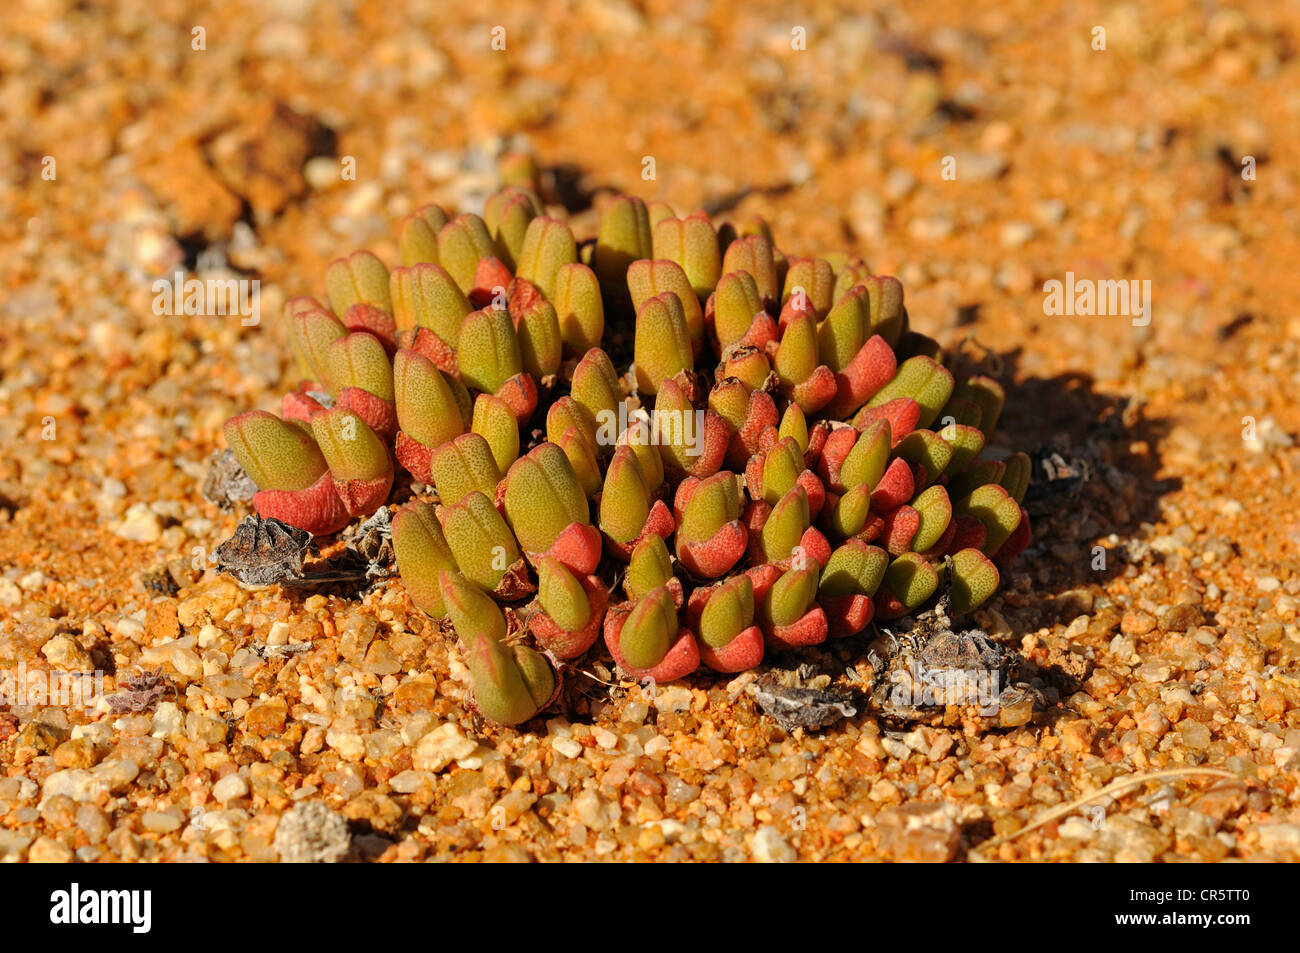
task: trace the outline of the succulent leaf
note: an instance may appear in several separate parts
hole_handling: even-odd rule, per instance
[[[396,325],[399,330],[421,327],[430,329],[449,347],[454,349],[458,341],[461,324],[472,308],[468,298],[450,275],[435,263],[421,263],[413,266],[395,268],[390,277],[390,292],[393,303]]]
[[[918,403],[921,409],[918,425],[923,428],[929,427],[953,393],[953,379],[951,373],[928,356],[917,356],[908,359],[899,366],[893,378],[878,391],[867,404],[871,407],[879,407],[889,401],[901,397],[910,397]]]
[[[699,634],[704,643],[714,649],[723,648],[744,630],[753,624],[755,613],[755,602],[753,584],[749,576],[741,574],[722,583],[712,589],[700,617]]]
[[[565,345],[571,353],[580,354],[600,347],[605,327],[604,307],[598,279],[589,267],[579,262],[571,262],[561,266],[555,273],[553,298],[560,334]]]
[[[605,210],[601,218],[596,243],[593,265],[602,285],[620,290],[624,289],[629,265],[636,260],[650,258],[653,252],[651,228],[647,206],[643,200],[627,195],[616,197]]]
[[[302,490],[311,487],[328,470],[328,465],[310,430],[295,423],[285,421],[265,411],[248,411],[229,420],[224,427],[226,442],[247,474],[261,490]]]
[[[709,322],[712,326],[714,339],[720,353],[745,338],[758,315],[765,316],[763,299],[753,275],[744,271],[726,273],[718,282],[716,289],[710,299]]]
[[[679,627],[675,605],[666,587],[661,587],[650,592],[638,602],[624,622],[619,639],[619,645],[622,655],[630,665],[640,669],[652,668],[663,660],[678,632]]]
[[[348,334],[346,326],[331,313],[321,310],[305,310],[292,315],[291,334],[294,348],[301,366],[311,379],[328,387],[332,386],[329,376],[329,363],[328,352],[330,345]]]
[[[683,269],[697,297],[703,301],[718,283],[721,272],[721,256],[716,228],[704,212],[698,212],[684,218],[666,217],[655,222],[652,231],[652,257],[673,260]]]
[[[496,255],[509,270],[515,271],[527,228],[532,219],[543,213],[543,209],[537,196],[530,189],[508,186],[488,199],[484,209],[484,221],[495,242]]]
[[[402,265],[408,267],[421,263],[438,263],[437,234],[449,220],[447,214],[439,206],[430,204],[418,209],[403,220],[400,230],[399,241],[399,253]]]
[[[1014,498],[1002,487],[994,482],[976,488],[958,501],[954,509],[959,514],[973,516],[984,525],[986,532],[985,542],[981,548],[986,555],[995,554],[1021,522],[1021,509]]]
[[[834,288],[834,272],[829,262],[818,258],[795,258],[790,260],[782,294],[782,306],[792,307],[797,312],[810,312],[819,320],[826,316],[831,307]]]
[[[506,624],[500,609],[481,589],[457,574],[443,571],[440,578],[443,597],[454,627],[463,644],[475,704],[485,717],[504,725],[514,725],[532,718],[555,692],[555,672],[540,654],[523,646],[508,647],[501,643],[506,634]]]
[[[522,278],[534,284],[548,301],[557,302],[560,272],[566,265],[578,262],[576,243],[567,223],[547,216],[539,216],[530,221],[518,259],[517,277]],[[567,321],[567,309],[571,302],[555,305],[560,318]],[[589,330],[589,325],[583,324],[584,329]]]
[[[979,406],[982,412],[979,426],[987,441],[991,441],[1005,400],[1005,391],[996,380],[983,376],[975,376],[963,381],[955,388],[952,396],[971,401]]]
[[[639,600],[656,588],[667,585],[673,578],[671,559],[664,539],[656,535],[645,536],[633,549],[623,583],[625,592],[630,600]]]
[[[480,491],[471,491],[456,503],[442,507],[440,519],[446,541],[461,572],[467,578],[488,591],[496,590],[521,557],[514,537],[490,499]]]
[[[458,400],[449,379],[427,358],[403,348],[396,353],[393,366],[394,396],[398,421],[402,431],[418,442],[429,447],[436,447],[464,431],[465,427]]]
[[[681,301],[675,293],[666,293],[645,299],[636,317],[634,356],[637,386],[641,393],[654,396],[665,381],[693,367],[692,345]]]
[[[452,219],[439,230],[437,239],[438,253],[438,263],[452,278],[463,293],[468,296],[475,287],[475,276],[481,259],[496,255],[496,246],[486,224],[479,216],[467,212]]]
[[[554,307],[542,297],[535,287],[522,279],[516,281],[509,303],[509,312],[517,332],[523,370],[539,380],[557,372],[562,358],[563,343]]]
[[[461,379],[467,386],[486,393],[497,393],[508,380],[523,370],[519,339],[507,310],[487,309],[474,312],[467,316],[461,326],[457,350],[458,369]]]
[[[577,577],[566,567],[553,557],[545,556],[538,563],[538,601],[543,609],[559,627],[567,631],[577,631],[586,627],[591,619],[591,608],[586,592]]]
[[[518,424],[511,408],[501,399],[489,394],[478,394],[474,401],[472,415],[471,430],[485,439],[490,448],[499,472],[505,473],[518,457],[520,446],[520,438]]]
[[[657,295],[671,293],[677,297],[682,306],[686,328],[693,345],[702,339],[704,327],[703,311],[683,269],[675,261],[639,259],[628,265],[626,280],[633,307],[638,311],[651,298]]]
[[[327,293],[331,307],[335,314],[341,317],[354,305],[360,303],[372,305],[391,313],[393,309],[389,289],[389,276],[387,268],[378,257],[367,251],[358,251],[345,258],[336,259],[327,269],[326,278]]]
[[[589,524],[588,502],[564,450],[554,444],[543,443],[515,462],[505,477],[502,498],[505,515],[525,551],[533,553],[545,553],[571,523]]]
[[[441,592],[439,574],[444,570],[457,570],[455,559],[447,543],[433,505],[416,499],[397,510],[391,520],[392,544],[402,582],[415,606],[434,619],[446,618],[446,611]]]
[[[482,435],[473,432],[460,435],[436,448],[431,461],[431,471],[441,500],[444,505],[457,503],[470,492],[478,491],[486,496],[494,494],[501,475],[490,445]]]
[[[631,542],[642,532],[650,513],[651,501],[639,463],[631,448],[625,446],[617,449],[608,466],[599,507],[599,524],[602,531],[614,541]]]
[[[770,237],[764,234],[755,234],[739,237],[727,247],[722,264],[723,274],[739,271],[747,272],[753,277],[760,295],[765,301],[775,303],[779,300],[779,286],[776,266]]]
[[[965,548],[952,555],[951,572],[951,611],[954,617],[966,614],[987,600],[996,589],[1000,581],[1000,575],[992,561],[976,548]]]

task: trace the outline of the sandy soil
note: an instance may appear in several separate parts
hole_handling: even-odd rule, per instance
[[[70,706],[0,707],[0,858],[37,861],[305,857],[373,859],[1300,859],[1300,520],[1292,503],[1300,457],[1297,172],[1300,18],[1293,5],[941,3],[841,7],[792,21],[788,3],[567,2],[486,4],[231,2],[200,9],[169,0],[100,5],[14,0],[0,33],[0,669],[106,671],[106,691],[135,669],[162,666],[168,691],[141,713],[114,716]],[[1054,445],[1094,467],[1078,499],[1036,520],[1034,541],[980,621],[1042,669],[1049,705],[1024,723],[968,732],[954,716],[899,733],[863,715],[818,735],[790,737],[758,713],[738,682],[699,676],[656,693],[591,684],[583,710],[516,731],[481,725],[466,712],[456,648],[413,610],[396,580],[360,598],[244,589],[198,564],[238,521],[202,499],[197,488],[225,417],[251,406],[273,409],[290,372],[278,305],[288,296],[321,292],[324,263],[356,247],[394,259],[394,224],[427,200],[471,209],[499,182],[499,154],[528,148],[581,230],[610,188],[735,216],[763,214],[787,252],[856,251],[904,282],[913,323],[1010,385],[1002,432],[1012,446]],[[260,278],[264,319],[154,316],[152,282],[181,265]],[[1045,314],[1043,283],[1076,277],[1151,281],[1151,320]],[[1227,772],[1160,778],[1096,797],[1023,835],[1020,828],[1126,777],[1190,767]],[[265,648],[308,642],[301,654]]]

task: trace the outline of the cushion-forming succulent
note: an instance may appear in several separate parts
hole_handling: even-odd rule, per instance
[[[1005,390],[989,376],[956,379],[939,345],[911,328],[900,282],[846,256],[796,257],[782,254],[762,220],[717,226],[701,211],[678,217],[668,206],[621,195],[608,203],[592,241],[578,241],[563,212],[518,183],[488,199],[481,217],[425,205],[402,221],[393,269],[365,250],[337,260],[326,271],[323,298],[293,297],[284,310],[301,380],[283,398],[280,415],[250,410],[225,424],[225,440],[257,487],[253,508],[317,535],[333,534],[396,496],[415,492],[391,519],[396,564],[413,605],[458,634],[479,712],[504,725],[527,721],[554,701],[565,664],[602,644],[625,675],[667,682],[704,667],[727,674],[754,668],[771,652],[797,650],[917,611],[945,587],[955,614],[970,612],[993,594],[1003,567],[1030,542],[1029,520],[1021,503],[1030,477],[1029,457],[994,446]]]

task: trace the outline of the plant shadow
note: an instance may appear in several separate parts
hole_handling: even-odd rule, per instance
[[[1158,517],[1161,497],[1180,488],[1179,478],[1161,476],[1162,463],[1158,449],[1170,428],[1169,420],[1151,415],[1138,400],[1101,391],[1090,374],[1073,371],[1047,377],[1021,374],[1022,350],[985,354],[977,362],[960,355],[953,361],[955,374],[985,373],[1000,380],[1009,395],[998,425],[997,442],[1029,454],[1034,468],[1024,504],[1031,521],[1031,544],[1006,568],[999,597],[1021,631],[1070,621],[1089,610],[1099,589],[1128,570],[1131,547]]]

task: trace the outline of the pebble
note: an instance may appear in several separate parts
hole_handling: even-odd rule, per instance
[[[952,216],[944,214],[935,214],[927,216],[921,216],[911,219],[908,225],[908,235],[914,239],[921,242],[933,243],[942,241],[950,237],[956,229],[956,223]]]
[[[885,810],[875,818],[880,834],[881,849],[894,861],[909,862],[942,863],[954,860],[959,846],[961,833],[958,807],[945,802],[919,802]]]
[[[246,602],[248,597],[232,579],[223,575],[201,581],[189,596],[177,605],[178,621],[183,628],[189,629],[207,622],[220,622],[226,619],[232,611]]]
[[[181,819],[172,813],[160,811],[146,811],[141,818],[142,826],[149,831],[160,834],[168,834],[180,828],[182,824]]]
[[[1211,741],[1211,732],[1205,724],[1193,721],[1184,721],[1179,726],[1179,731],[1184,745],[1193,750],[1199,751],[1208,747]]]
[[[798,857],[796,850],[790,846],[778,828],[772,825],[762,825],[748,840],[750,852],[753,861],[761,863],[790,863],[796,861]]]
[[[215,784],[212,789],[212,796],[223,804],[243,797],[249,793],[249,786],[246,780],[236,772],[224,777]]]
[[[989,181],[1003,174],[1009,166],[1008,160],[1000,154],[984,152],[969,152],[956,154],[956,174],[958,181],[979,182]]]
[[[1035,237],[1036,232],[1034,227],[1031,223],[1021,220],[1013,220],[1003,224],[1000,229],[999,234],[1000,243],[1006,248],[1013,249],[1023,246]]]
[[[902,742],[895,739],[886,737],[881,739],[880,744],[891,757],[900,760],[905,760],[910,756],[911,752],[908,746]]]
[[[389,784],[393,791],[400,794],[412,794],[418,791],[431,789],[436,778],[431,772],[412,770],[408,769],[397,774],[390,779]]]
[[[68,635],[56,635],[42,647],[41,652],[53,666],[65,671],[91,671],[94,667],[89,652]]]
[[[476,742],[465,737],[457,724],[445,723],[421,737],[416,747],[412,759],[412,765],[416,770],[427,771],[435,773],[440,772],[453,762],[470,754],[476,749]]]
[[[95,794],[95,777],[90,770],[79,768],[70,768],[53,772],[46,778],[42,787],[42,795],[46,799],[62,795],[68,797],[77,802],[93,801]]]
[[[552,739],[551,744],[555,751],[567,758],[574,759],[580,757],[583,751],[582,745],[574,739],[566,737],[558,737]]]
[[[30,846],[27,859],[31,863],[55,863],[64,864],[73,862],[74,858],[73,851],[54,838],[45,836],[37,839]]]
[[[1035,218],[1041,226],[1049,228],[1059,225],[1065,217],[1067,209],[1066,205],[1062,200],[1053,198],[1041,200],[1034,203],[1033,212]]]
[[[573,801],[571,806],[575,818],[582,824],[591,830],[599,832],[611,829],[620,817],[622,811],[616,802],[603,800],[594,790],[583,790]]]
[[[660,686],[653,699],[656,709],[662,712],[674,712],[679,713],[689,711],[692,703],[692,694],[690,689],[680,685]]]
[[[1143,611],[1131,611],[1125,613],[1121,620],[1121,631],[1127,635],[1145,635],[1155,629],[1157,623],[1155,617],[1150,613]]]
[[[134,761],[126,758],[117,758],[102,762],[94,771],[96,782],[103,784],[110,793],[118,793],[133,781],[139,773],[139,767]]]
[[[205,690],[216,696],[232,699],[245,698],[253,694],[252,686],[247,679],[242,676],[227,674],[214,674],[205,678],[203,683]]]
[[[1253,831],[1257,838],[1260,849],[1280,860],[1283,859],[1292,861],[1300,860],[1300,823],[1275,823],[1255,825]]]
[[[122,520],[112,524],[111,531],[117,536],[127,540],[139,542],[155,542],[162,536],[162,525],[158,516],[144,503],[137,503],[128,508]]]
[[[1177,632],[1183,632],[1201,625],[1205,620],[1204,614],[1200,607],[1193,603],[1180,603],[1167,611],[1160,619],[1160,626],[1164,631]]]
[[[53,752],[54,764],[60,768],[86,768],[93,767],[99,759],[95,746],[88,738],[74,738],[60,744]]]

